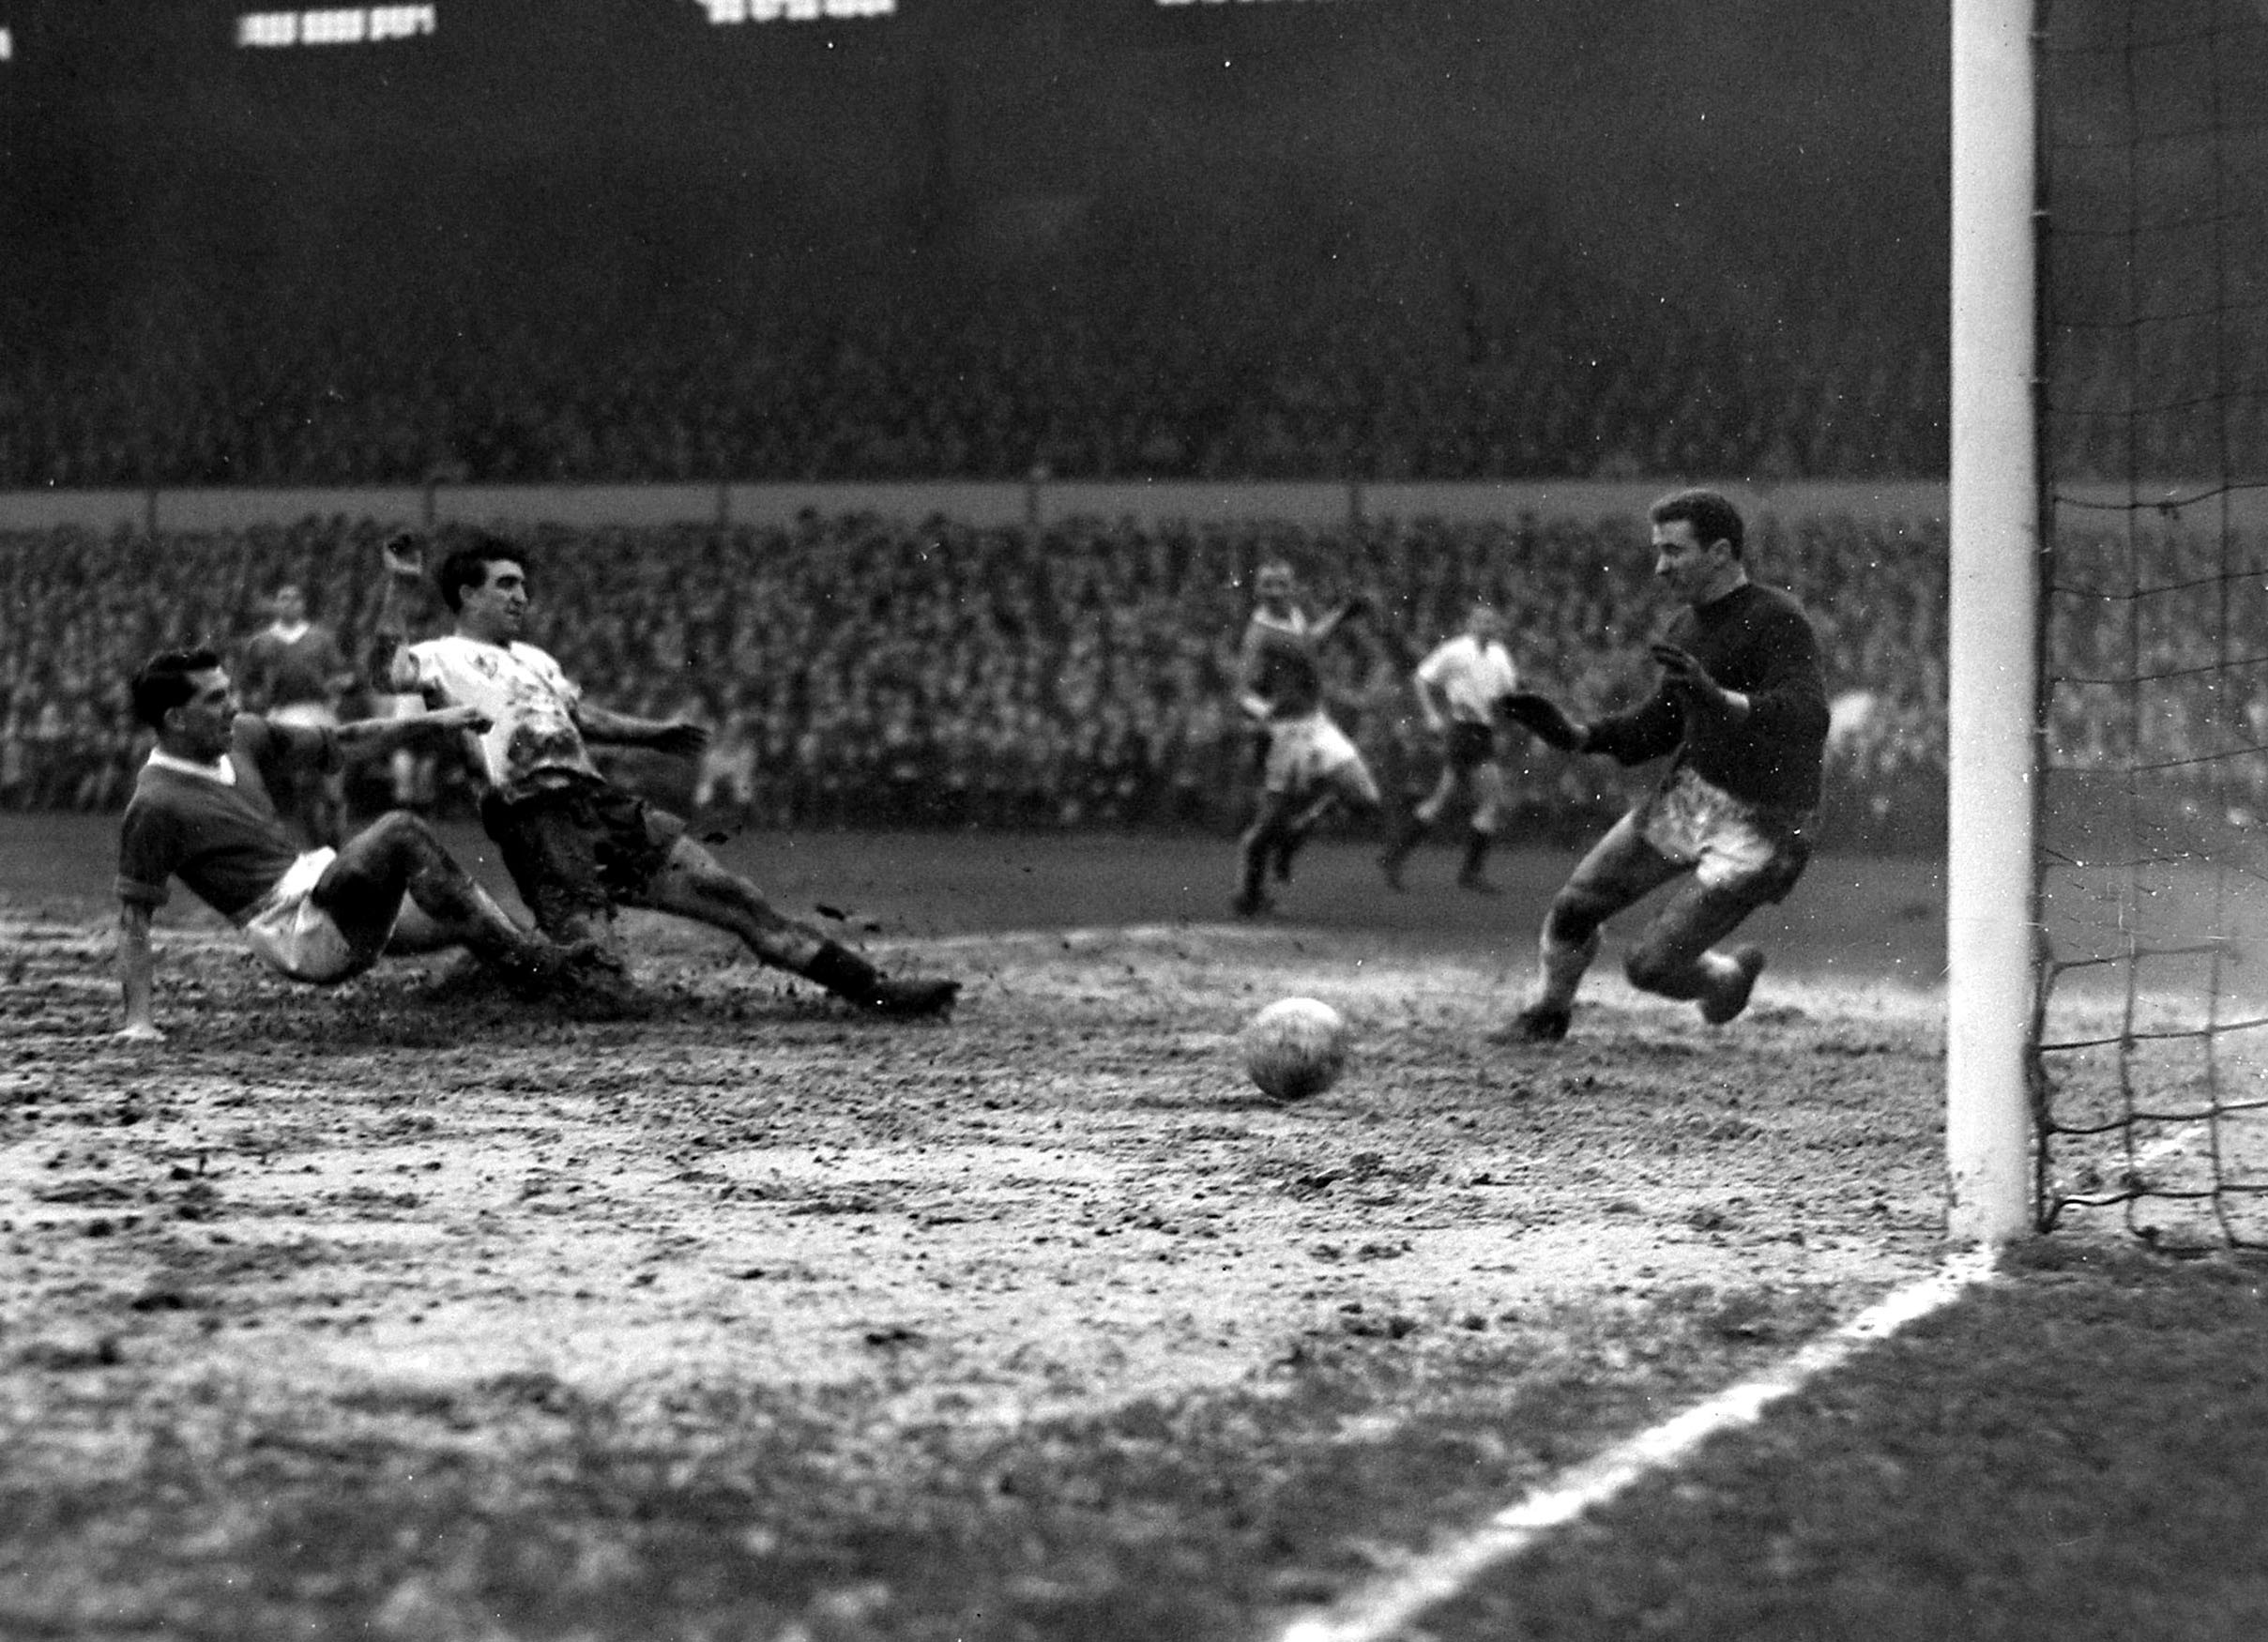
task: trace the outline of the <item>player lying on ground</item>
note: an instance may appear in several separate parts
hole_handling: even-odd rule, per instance
[[[165,651],[144,665],[131,683],[132,709],[159,737],[122,818],[116,891],[121,904],[120,974],[124,1002],[123,1039],[160,1041],[153,1014],[152,914],[166,902],[174,876],[241,929],[253,951],[282,976],[314,984],[337,984],[370,967],[384,952],[428,951],[463,945],[522,992],[539,992],[558,978],[569,955],[516,924],[414,815],[392,812],[340,846],[303,851],[279,814],[271,794],[297,776],[337,768],[344,746],[378,753],[424,737],[479,727],[481,719],[470,708],[319,728],[276,722],[238,711],[231,679],[214,651]]]
[[[1667,775],[1583,858],[1552,903],[1540,935],[1540,985],[1502,1038],[1543,1043],[1564,1038],[1580,981],[1598,951],[1602,924],[1657,888],[1685,878],[1628,954],[1625,970],[1633,985],[1663,996],[1694,1000],[1710,1024],[1728,1023],[1746,1008],[1765,957],[1753,944],[1726,953],[1712,950],[1760,906],[1781,900],[1796,884],[1810,856],[1810,828],[1819,798],[1828,717],[1817,634],[1794,598],[1748,580],[1742,517],[1728,499],[1712,492],[1685,490],[1663,498],[1650,509],[1655,576],[1684,605],[1651,653],[1663,671],[1652,695],[1633,710],[1581,724],[1544,695],[1524,692],[1506,698],[1505,712],[1556,748],[1611,756],[1625,767],[1673,754]]]
[[[1240,915],[1252,916],[1268,909],[1265,883],[1271,866],[1278,881],[1288,881],[1296,853],[1332,810],[1344,807],[1360,814],[1375,813],[1380,805],[1379,787],[1359,751],[1324,709],[1324,681],[1317,654],[1323,643],[1358,608],[1349,602],[1311,622],[1298,601],[1295,573],[1286,562],[1272,561],[1260,567],[1254,579],[1256,602],[1242,637],[1239,707],[1267,736],[1262,790],[1254,819],[1240,840],[1240,884],[1232,905]]]
[[[1428,652],[1411,677],[1426,733],[1443,747],[1443,766],[1434,787],[1405,819],[1378,859],[1389,887],[1402,889],[1402,869],[1426,835],[1459,797],[1469,795],[1472,803],[1457,885],[1479,893],[1495,893],[1496,886],[1485,876],[1485,862],[1501,825],[1508,783],[1498,747],[1499,704],[1518,688],[1516,670],[1503,640],[1504,621],[1494,606],[1484,602],[1470,608],[1464,631]]]
[[[483,824],[540,929],[565,946],[594,940],[619,970],[626,970],[613,922],[617,906],[649,908],[703,922],[737,935],[755,956],[866,1009],[895,1014],[939,1015],[951,1011],[960,988],[955,980],[892,978],[817,929],[778,913],[753,883],[728,871],[686,834],[684,822],[602,777],[587,752],[590,741],[640,746],[684,757],[700,753],[708,733],[695,722],[641,719],[606,710],[588,702],[547,652],[522,640],[530,597],[525,549],[495,536],[470,532],[439,567],[436,590],[454,621],[451,633],[413,645],[405,643],[409,609],[425,581],[424,544],[401,536],[384,545],[387,577],[371,659],[371,677],[378,687],[475,708],[488,723],[476,744]]]

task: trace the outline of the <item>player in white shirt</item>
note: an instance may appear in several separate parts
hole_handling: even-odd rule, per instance
[[[382,688],[420,692],[429,704],[474,707],[489,725],[476,742],[483,824],[540,928],[565,946],[592,940],[623,965],[612,931],[617,906],[646,907],[697,920],[734,934],[763,962],[790,971],[863,1008],[885,1013],[936,1016],[951,1011],[960,987],[955,981],[890,977],[824,932],[777,912],[754,885],[730,871],[685,833],[685,822],[603,777],[589,756],[589,741],[641,746],[676,756],[698,756],[709,740],[706,727],[690,722],[641,719],[595,707],[547,652],[522,640],[529,599],[525,550],[501,538],[474,532],[443,561],[436,579],[455,629],[446,636],[405,646],[406,602],[425,577],[422,543],[403,536],[386,543],[388,585],[376,624],[371,676]]]
[[[1378,859],[1389,885],[1400,890],[1404,864],[1453,803],[1469,795],[1472,805],[1457,884],[1479,893],[1496,892],[1484,873],[1486,859],[1502,825],[1508,784],[1497,739],[1499,704],[1518,688],[1517,670],[1503,641],[1504,620],[1495,606],[1481,601],[1470,608],[1464,631],[1439,645],[1423,660],[1413,674],[1415,692],[1427,732],[1443,745],[1443,767],[1434,788],[1409,813]]]

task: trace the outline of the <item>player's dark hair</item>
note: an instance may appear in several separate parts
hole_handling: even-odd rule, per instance
[[[1729,542],[1735,558],[1743,556],[1744,545],[1744,525],[1741,513],[1728,498],[1714,491],[1697,488],[1678,491],[1657,500],[1649,509],[1650,521],[1657,525],[1682,521],[1691,524],[1699,541],[1705,545],[1720,540]]]
[[[464,590],[484,586],[489,579],[489,565],[508,561],[528,569],[528,554],[522,546],[501,536],[483,531],[470,531],[457,539],[457,543],[443,560],[436,574],[438,591],[445,606],[453,614],[461,609]]]
[[[135,674],[129,685],[130,707],[136,721],[153,729],[161,728],[164,715],[173,708],[187,704],[196,692],[190,677],[221,666],[221,657],[211,648],[166,650],[149,659]]]

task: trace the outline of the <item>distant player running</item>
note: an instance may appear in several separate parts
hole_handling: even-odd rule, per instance
[[[1540,941],[1540,981],[1536,993],[1501,1036],[1509,1041],[1549,1042],[1564,1038],[1580,981],[1598,951],[1602,924],[1652,890],[1682,876],[1687,879],[1644,931],[1625,960],[1628,978],[1643,991],[1696,1002],[1705,1022],[1723,1025],[1744,1011],[1766,959],[1758,947],[1712,950],[1758,908],[1786,897],[1808,862],[1829,720],[1818,637],[1795,599],[1748,580],[1743,518],[1726,496],[1697,489],[1665,496],[1650,509],[1655,577],[1685,605],[1651,650],[1663,674],[1651,698],[1630,711],[1581,724],[1544,695],[1521,692],[1508,699],[1506,712],[1556,748],[1611,756],[1626,767],[1674,754],[1665,778],[1618,822],[1576,867],[1547,912]]]
[[[960,984],[952,980],[888,977],[863,957],[813,927],[779,914],[758,889],[685,835],[685,822],[601,776],[587,751],[591,741],[640,746],[674,755],[698,756],[709,737],[696,722],[635,718],[592,705],[548,653],[522,639],[529,601],[525,551],[504,539],[473,532],[442,562],[437,576],[439,595],[455,620],[451,634],[405,645],[406,603],[424,583],[423,543],[405,536],[386,543],[387,587],[376,622],[370,676],[380,687],[477,708],[489,726],[477,741],[483,824],[540,929],[565,946],[595,941],[617,970],[625,968],[613,928],[617,906],[645,907],[696,920],[733,934],[762,962],[790,971],[862,1008],[900,1015],[941,1016],[954,1006]]]
[[[116,893],[121,904],[119,959],[126,1040],[157,1041],[164,1036],[154,1022],[151,920],[175,877],[241,929],[254,953],[286,978],[323,986],[363,973],[383,954],[466,947],[520,991],[540,991],[559,976],[566,954],[515,923],[416,816],[392,812],[341,846],[303,850],[282,821],[270,794],[295,773],[336,768],[342,746],[380,753],[420,737],[464,732],[483,722],[473,709],[458,707],[414,718],[353,722],[332,729],[294,726],[238,712],[232,681],[216,653],[200,649],[162,652],[139,670],[129,689],[135,716],[159,734],[121,822]]]
[[[1503,640],[1504,620],[1496,607],[1483,601],[1470,608],[1464,631],[1432,649],[1414,670],[1412,682],[1425,729],[1443,748],[1443,766],[1435,786],[1404,821],[1378,859],[1389,886],[1399,890],[1404,864],[1454,802],[1469,793],[1472,803],[1457,885],[1479,893],[1495,893],[1496,887],[1485,875],[1485,862],[1502,824],[1508,783],[1498,751],[1498,720],[1503,700],[1517,690],[1517,671]]]
[[[1279,881],[1288,881],[1293,859],[1314,830],[1335,809],[1344,807],[1361,815],[1378,812],[1380,789],[1358,749],[1325,711],[1323,677],[1318,658],[1319,646],[1357,608],[1349,602],[1311,622],[1299,603],[1296,575],[1288,563],[1274,560],[1260,567],[1255,577],[1256,606],[1243,635],[1240,671],[1240,706],[1267,734],[1262,790],[1255,816],[1240,841],[1241,878],[1233,907],[1240,915],[1253,916],[1267,910],[1266,880],[1271,868]]]

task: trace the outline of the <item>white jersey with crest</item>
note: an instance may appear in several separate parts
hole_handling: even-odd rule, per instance
[[[430,703],[473,707],[491,722],[477,742],[482,774],[489,787],[509,801],[540,787],[545,772],[566,772],[595,777],[599,775],[572,714],[582,693],[547,652],[520,641],[502,646],[458,633],[410,645],[405,652],[416,667],[416,687]]]

